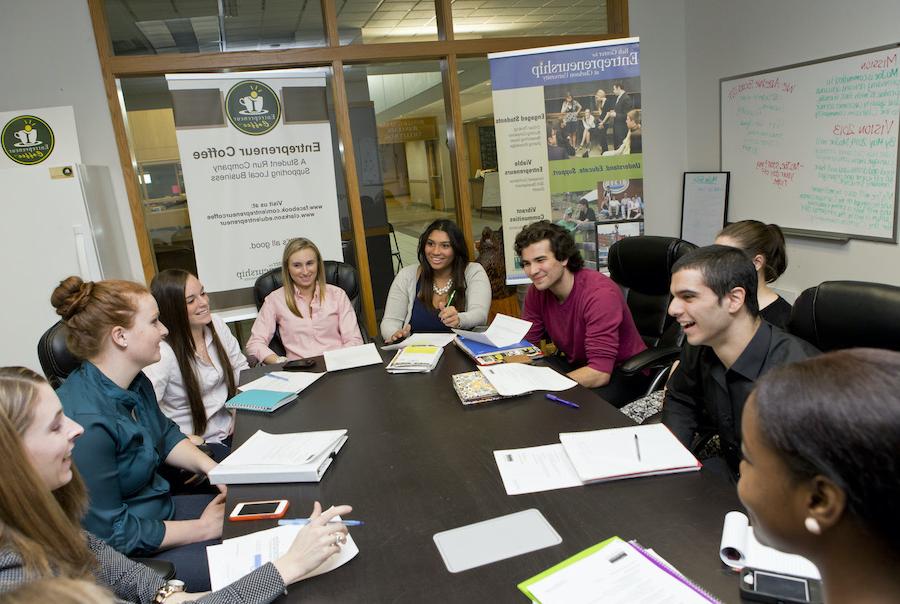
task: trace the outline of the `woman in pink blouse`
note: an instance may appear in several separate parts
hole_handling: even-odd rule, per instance
[[[304,238],[292,239],[285,247],[282,262],[282,277],[284,286],[274,291],[266,297],[252,328],[250,338],[247,343],[247,352],[265,364],[275,364],[285,360],[268,347],[277,326],[289,360],[320,355],[325,351],[363,344],[352,303],[341,288],[326,283],[323,260],[318,249],[312,241]]]

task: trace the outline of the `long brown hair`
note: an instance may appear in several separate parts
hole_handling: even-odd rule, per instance
[[[206,431],[208,421],[197,376],[196,365],[196,344],[192,336],[185,295],[186,281],[193,275],[187,271],[179,269],[166,269],[157,274],[151,283],[151,291],[158,304],[161,322],[170,330],[166,340],[173,350],[185,388],[190,406],[193,432],[202,437]],[[224,377],[229,399],[236,395],[236,385],[234,377],[234,369],[230,362],[228,354],[211,322],[208,327]]]
[[[132,327],[137,309],[137,301],[140,296],[149,292],[145,286],[133,282],[121,280],[106,280],[94,282],[84,282],[80,277],[71,276],[60,282],[51,295],[51,303],[62,318],[68,329],[67,346],[74,355],[83,359],[91,359],[101,351],[106,337],[112,328],[119,326],[127,328]]]
[[[10,549],[20,555],[27,570],[40,576],[58,574],[74,578],[92,578],[92,569],[97,564],[78,525],[87,507],[87,497],[84,485],[75,467],[71,481],[51,493],[30,462],[22,441],[23,434],[33,421],[34,405],[39,395],[39,386],[48,384],[44,378],[31,370],[21,367],[2,367],[0,371],[0,460],[0,483],[3,487],[0,491],[0,546]]]
[[[301,311],[296,304],[295,295],[295,286],[291,277],[289,269],[289,261],[291,256],[297,252],[306,249],[312,249],[316,255],[317,263],[317,281],[319,289],[319,301],[322,305],[325,300],[326,286],[324,264],[320,251],[317,247],[311,240],[304,238],[296,238],[288,242],[284,249],[282,263],[282,279],[286,303],[290,311],[295,315],[299,317],[303,317]]]
[[[718,236],[723,236],[733,239],[735,243],[752,257],[762,255],[765,260],[763,275],[766,283],[771,283],[783,274],[787,267],[787,259],[785,239],[782,231],[777,224],[765,224],[756,220],[742,220],[728,225],[719,232]]]
[[[420,266],[420,288],[418,296],[425,308],[430,311],[436,310],[433,305],[433,298],[434,272],[425,255],[425,246],[432,232],[439,231],[447,233],[454,256],[451,272],[451,277],[453,281],[453,306],[464,311],[466,307],[466,285],[465,272],[469,262],[468,248],[463,233],[455,223],[446,219],[438,219],[426,227],[419,239],[417,253]]]

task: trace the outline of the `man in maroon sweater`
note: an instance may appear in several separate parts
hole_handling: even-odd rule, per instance
[[[626,376],[614,375],[614,367],[646,348],[617,284],[601,273],[583,269],[583,260],[570,233],[563,228],[545,220],[527,226],[516,236],[515,251],[521,258],[524,271],[533,283],[526,294],[522,318],[533,323],[525,339],[537,345],[543,337],[549,337],[566,359],[569,377],[585,387],[598,388],[599,394],[618,407],[630,401],[630,393],[621,389]]]

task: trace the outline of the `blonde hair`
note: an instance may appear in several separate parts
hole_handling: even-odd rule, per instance
[[[118,601],[110,591],[88,580],[71,579],[62,577],[54,577],[26,583],[13,590],[3,594],[0,598],[4,604],[30,604],[34,602],[52,602],[56,604],[113,604]]]
[[[73,465],[72,481],[54,491],[49,491],[31,463],[22,441],[24,433],[34,420],[34,406],[39,394],[39,386],[48,385],[44,378],[31,370],[21,367],[1,367],[0,372],[0,460],[0,483],[3,487],[0,491],[0,547],[5,547],[20,555],[27,570],[39,576],[61,575],[76,578],[92,578],[91,571],[96,562],[78,525],[87,505],[86,489]]]
[[[133,282],[120,280],[106,280],[94,282],[84,282],[80,277],[71,276],[60,282],[51,295],[51,303],[62,318],[68,329],[67,346],[74,355],[83,359],[89,359],[95,356],[101,351],[105,338],[112,328],[118,326],[129,328],[133,325],[135,315],[137,311],[137,300],[141,295],[150,293],[145,286]]]
[[[295,286],[289,271],[289,260],[292,255],[304,249],[312,249],[316,255],[317,263],[317,282],[319,290],[319,301],[321,305],[325,300],[326,286],[324,264],[320,251],[311,240],[304,238],[295,238],[288,242],[284,249],[282,263],[282,279],[286,303],[290,311],[298,317],[304,317],[296,304],[295,295]]]

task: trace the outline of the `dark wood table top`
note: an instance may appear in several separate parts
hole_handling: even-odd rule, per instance
[[[726,478],[707,471],[627,480],[516,496],[506,495],[493,455],[494,450],[558,443],[558,433],[631,425],[632,421],[590,391],[577,386],[563,395],[582,406],[577,410],[546,401],[542,393],[470,407],[463,407],[450,384],[450,375],[475,369],[470,360],[450,344],[435,371],[427,374],[390,375],[379,365],[326,374],[301,394],[298,400],[271,414],[238,411],[235,447],[259,429],[274,433],[348,428],[350,437],[320,483],[230,486],[226,511],[241,501],[280,498],[290,499],[289,516],[305,517],[317,499],[325,506],[347,503],[355,507],[351,517],[367,524],[350,530],[361,552],[355,559],[334,571],[290,586],[287,602],[526,602],[515,584],[614,534],[654,549],[686,575],[724,601],[739,601],[737,576],[724,568],[717,554],[725,512],[741,508],[734,487]],[[447,570],[432,539],[434,533],[530,508],[538,508],[564,540],[559,545],[455,574]],[[225,521],[224,539],[274,526],[274,521],[233,522]],[[241,374],[243,384],[267,371],[256,367]],[[321,356],[315,371],[325,371]]]

